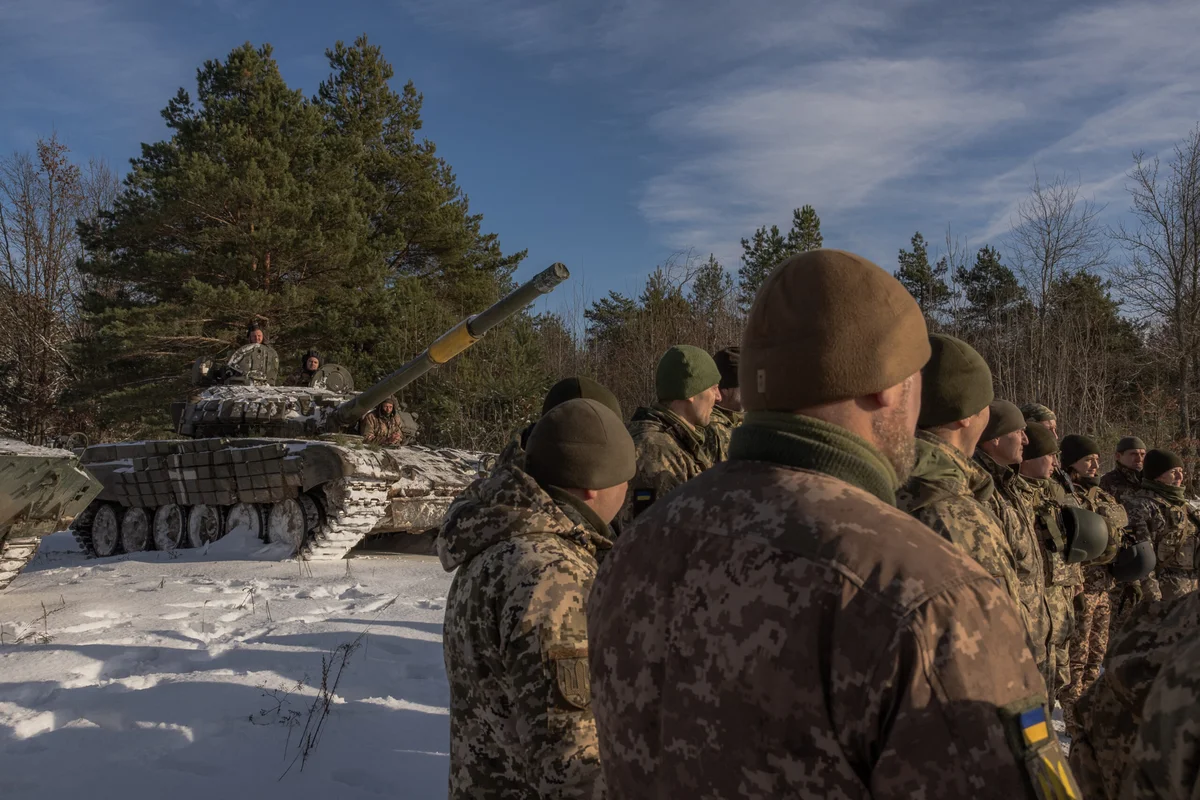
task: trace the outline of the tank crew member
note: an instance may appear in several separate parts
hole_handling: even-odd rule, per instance
[[[314,375],[320,368],[321,362],[319,353],[315,350],[310,349],[301,357],[299,369],[289,377],[285,385],[292,386],[310,386]]]
[[[263,344],[265,340],[264,332],[257,321],[251,321],[248,325],[247,329],[246,344]]]
[[[398,404],[394,395],[385,399],[362,419],[359,425],[360,432],[366,443],[384,446],[395,446],[401,444],[404,439],[402,421],[398,412]]]

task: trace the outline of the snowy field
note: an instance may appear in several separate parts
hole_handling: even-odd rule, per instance
[[[444,600],[451,579],[432,556],[385,556],[319,564],[270,561],[257,543],[226,536],[206,555],[153,553],[86,560],[67,533],[45,538],[36,559],[0,598],[0,798],[168,798],[172,800],[297,800],[301,798],[445,798],[448,763],[448,694],[441,647]]]

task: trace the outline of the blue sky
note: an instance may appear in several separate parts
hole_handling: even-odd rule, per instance
[[[425,131],[453,166],[473,205],[508,250],[529,248],[522,276],[560,259],[574,270],[573,297],[637,290],[646,272],[677,249],[712,252],[736,270],[740,239],[762,223],[788,224],[792,208],[811,202],[821,216],[826,245],[858,251],[890,269],[915,229],[940,243],[948,225],[971,246],[1003,243],[1014,211],[1035,176],[1064,172],[1106,208],[1105,221],[1115,222],[1129,207],[1124,185],[1133,150],[1165,153],[1200,120],[1200,1],[1180,0],[985,4],[899,0],[816,2],[776,0],[610,0],[389,0],[268,2],[264,0],[0,0],[0,152],[31,148],[37,136],[55,129],[78,157],[103,157],[123,170],[142,142],[163,138],[160,110],[179,85],[193,90],[196,67],[246,41],[271,43],[288,83],[312,93],[327,71],[324,47],[366,31],[396,68],[398,82],[411,78],[425,95]]]

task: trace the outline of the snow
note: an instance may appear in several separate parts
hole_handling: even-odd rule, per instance
[[[109,798],[168,797],[174,800],[346,798],[445,798],[448,764],[448,692],[442,656],[442,616],[450,577],[432,557],[396,555],[323,563],[272,561],[259,540],[233,532],[203,552],[151,553],[105,559],[85,559],[68,533],[46,536],[36,558],[0,600],[0,798]],[[331,684],[348,649],[349,655],[315,745],[301,764],[305,724],[317,724],[323,659],[332,665]]]

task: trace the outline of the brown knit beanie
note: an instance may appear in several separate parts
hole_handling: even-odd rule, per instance
[[[1055,436],[1044,426],[1034,424],[1026,428],[1028,443],[1023,450],[1023,461],[1029,461],[1059,452],[1059,446]]]
[[[578,398],[567,401],[551,409],[536,423],[527,443],[524,470],[540,484],[565,488],[600,490],[632,480],[636,471],[636,451],[632,438],[618,416],[603,404],[594,400]]]
[[[794,255],[780,264],[759,290],[748,315],[742,341],[739,377],[745,411],[793,411],[879,392],[901,383],[923,367],[931,353],[925,321],[916,301],[892,275],[864,258],[841,250],[821,249]]]

